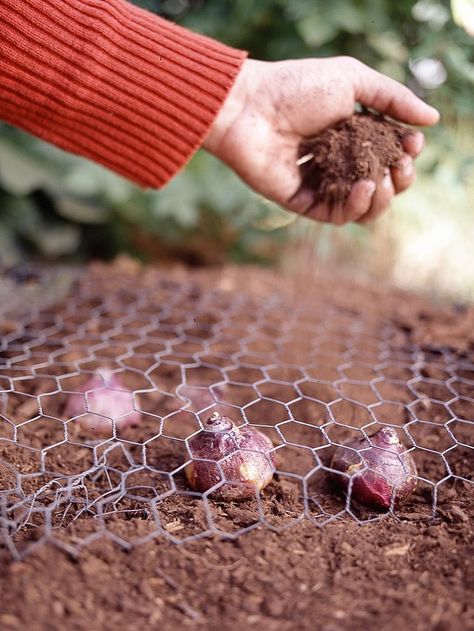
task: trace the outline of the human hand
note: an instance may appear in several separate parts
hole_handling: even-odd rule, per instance
[[[437,111],[419,99],[406,87],[350,57],[335,57],[276,62],[246,61],[231,91],[205,140],[204,147],[234,169],[240,177],[256,191],[285,208],[318,220],[338,224],[354,221],[365,223],[378,217],[389,204],[393,196],[409,187],[415,179],[414,159],[421,151],[424,139],[420,131],[409,134],[403,141],[404,154],[399,163],[378,181],[362,180],[355,183],[346,202],[331,208],[321,203],[308,207],[313,193],[304,190],[295,195],[301,184],[301,177],[296,162],[298,146],[303,139],[313,136],[352,114],[356,102],[407,124],[424,126],[436,124],[440,116]]]

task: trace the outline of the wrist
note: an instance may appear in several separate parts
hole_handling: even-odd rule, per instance
[[[219,157],[219,147],[221,147],[225,138],[246,107],[249,100],[249,96],[254,79],[255,73],[255,65],[261,63],[247,58],[243,63],[241,69],[222,106],[216,116],[202,145],[204,149]]]

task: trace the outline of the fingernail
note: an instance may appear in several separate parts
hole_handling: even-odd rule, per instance
[[[413,165],[411,160],[407,160],[405,164],[404,164],[402,168],[402,172],[403,176],[407,177],[411,175],[413,170]]]
[[[403,176],[407,177],[412,174],[413,166],[412,161],[410,158],[406,157],[400,160],[395,166],[396,169],[400,171]]]
[[[392,182],[390,172],[388,171],[389,172],[384,172],[384,176],[383,178],[382,185],[384,188],[388,188],[392,186]]]
[[[428,106],[429,108],[433,114],[437,117],[438,120],[438,122],[441,116],[440,111],[433,107],[429,105]]]
[[[376,185],[375,182],[371,181],[369,182],[368,182],[366,187],[365,190],[367,197],[371,197],[374,193],[376,189]]]
[[[421,132],[417,132],[415,135],[415,140],[416,138],[415,145],[415,151],[417,154],[420,153],[423,148],[424,144],[424,136]]]

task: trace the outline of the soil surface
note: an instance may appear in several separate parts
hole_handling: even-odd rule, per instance
[[[379,180],[389,168],[396,164],[403,154],[402,140],[409,133],[408,129],[381,116],[367,112],[355,114],[320,134],[304,141],[299,147],[298,156],[301,161],[302,188],[314,191],[314,203],[325,202],[329,207],[344,202],[348,195],[354,182],[363,179]]]
[[[396,289],[371,287],[333,276],[292,279],[254,269],[223,269],[207,271],[141,269],[126,261],[113,266],[95,265],[74,284],[70,299],[46,308],[35,318],[8,315],[1,321],[2,335],[12,340],[2,352],[1,376],[24,376],[4,405],[3,415],[11,421],[0,433],[0,485],[7,502],[41,490],[54,477],[56,498],[62,477],[85,471],[94,464],[93,445],[106,475],[85,475],[69,509],[50,512],[50,525],[41,512],[30,516],[17,534],[4,536],[6,547],[0,550],[0,628],[7,630],[89,630],[202,628],[335,631],[411,629],[440,631],[474,629],[472,551],[472,431],[474,372],[474,308],[437,307]],[[270,437],[276,447],[278,474],[258,501],[222,502],[189,497],[183,472],[173,474],[176,493],[170,493],[170,476],[187,459],[183,439],[198,429],[194,416],[178,411],[184,402],[176,396],[185,366],[191,410],[208,404],[195,398],[227,373],[229,381],[213,389],[215,407],[238,423],[243,406],[248,419]],[[374,513],[348,503],[334,491],[325,468],[335,448],[324,437],[337,444],[359,433],[367,423],[370,408],[379,423],[390,423],[414,448],[413,455],[421,478],[411,500],[391,514]],[[126,428],[103,449],[78,425],[68,424],[68,440],[55,448],[64,434],[64,424],[50,421],[63,415],[66,397],[53,383],[60,376],[64,390],[74,390],[85,381],[73,373],[104,366],[123,369],[121,376],[129,389],[144,391],[138,400],[145,419],[138,428]],[[123,494],[101,500],[99,512],[78,510],[108,486],[122,485]],[[443,402],[455,398],[452,412],[459,420],[445,430],[451,414]],[[384,375],[375,386],[382,403],[373,405],[373,375]],[[314,451],[322,464],[303,486],[303,478],[314,466]],[[11,542],[19,552],[29,551],[23,561],[12,561]],[[20,426],[37,415],[36,396],[42,398],[41,418]],[[151,392],[143,377],[145,371],[160,390]],[[284,401],[297,421],[286,424]],[[8,362],[18,357],[20,347],[24,355],[9,370]],[[305,397],[295,402],[295,382]],[[46,511],[52,497],[46,495],[40,509]],[[157,431],[157,414],[166,419]],[[45,465],[40,466],[37,449],[43,454]],[[156,369],[151,369],[158,353],[161,359]],[[18,445],[11,444],[14,425]],[[312,296],[305,310],[297,309]],[[256,387],[261,398],[254,403]]]

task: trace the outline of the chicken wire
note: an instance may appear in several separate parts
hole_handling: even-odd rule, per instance
[[[210,536],[234,538],[262,525],[277,531],[305,521],[320,527],[334,520],[354,520],[362,524],[386,518],[437,517],[441,491],[460,492],[470,481],[469,459],[472,449],[474,363],[446,347],[423,347],[408,342],[397,324],[362,308],[357,312],[322,299],[315,303],[291,300],[283,291],[257,296],[243,289],[202,287],[193,281],[171,281],[161,276],[139,283],[125,277],[109,284],[79,272],[64,301],[64,270],[42,274],[32,280],[25,274],[5,280],[8,296],[16,296],[15,304],[4,296],[0,356],[0,530],[3,543],[17,559],[49,541],[73,553],[104,535],[126,548],[157,538],[183,543]],[[188,441],[203,428],[203,423],[216,409],[239,425],[254,425],[272,440],[277,463],[273,483],[247,501],[226,503],[213,499],[212,489],[202,494],[189,489],[182,471],[192,459]],[[368,437],[383,426],[393,427],[418,465],[418,490],[409,504],[378,513],[356,505],[349,491],[345,496],[335,492],[330,461],[335,447],[352,438]],[[120,429],[117,419],[110,417],[110,435],[103,437],[84,429],[83,419],[94,412],[82,386],[104,369],[120,378],[124,391],[131,392],[129,415],[140,413],[140,425]],[[68,399],[79,394],[84,400],[84,410],[72,417],[67,416]],[[107,391],[107,380],[92,390]]]

